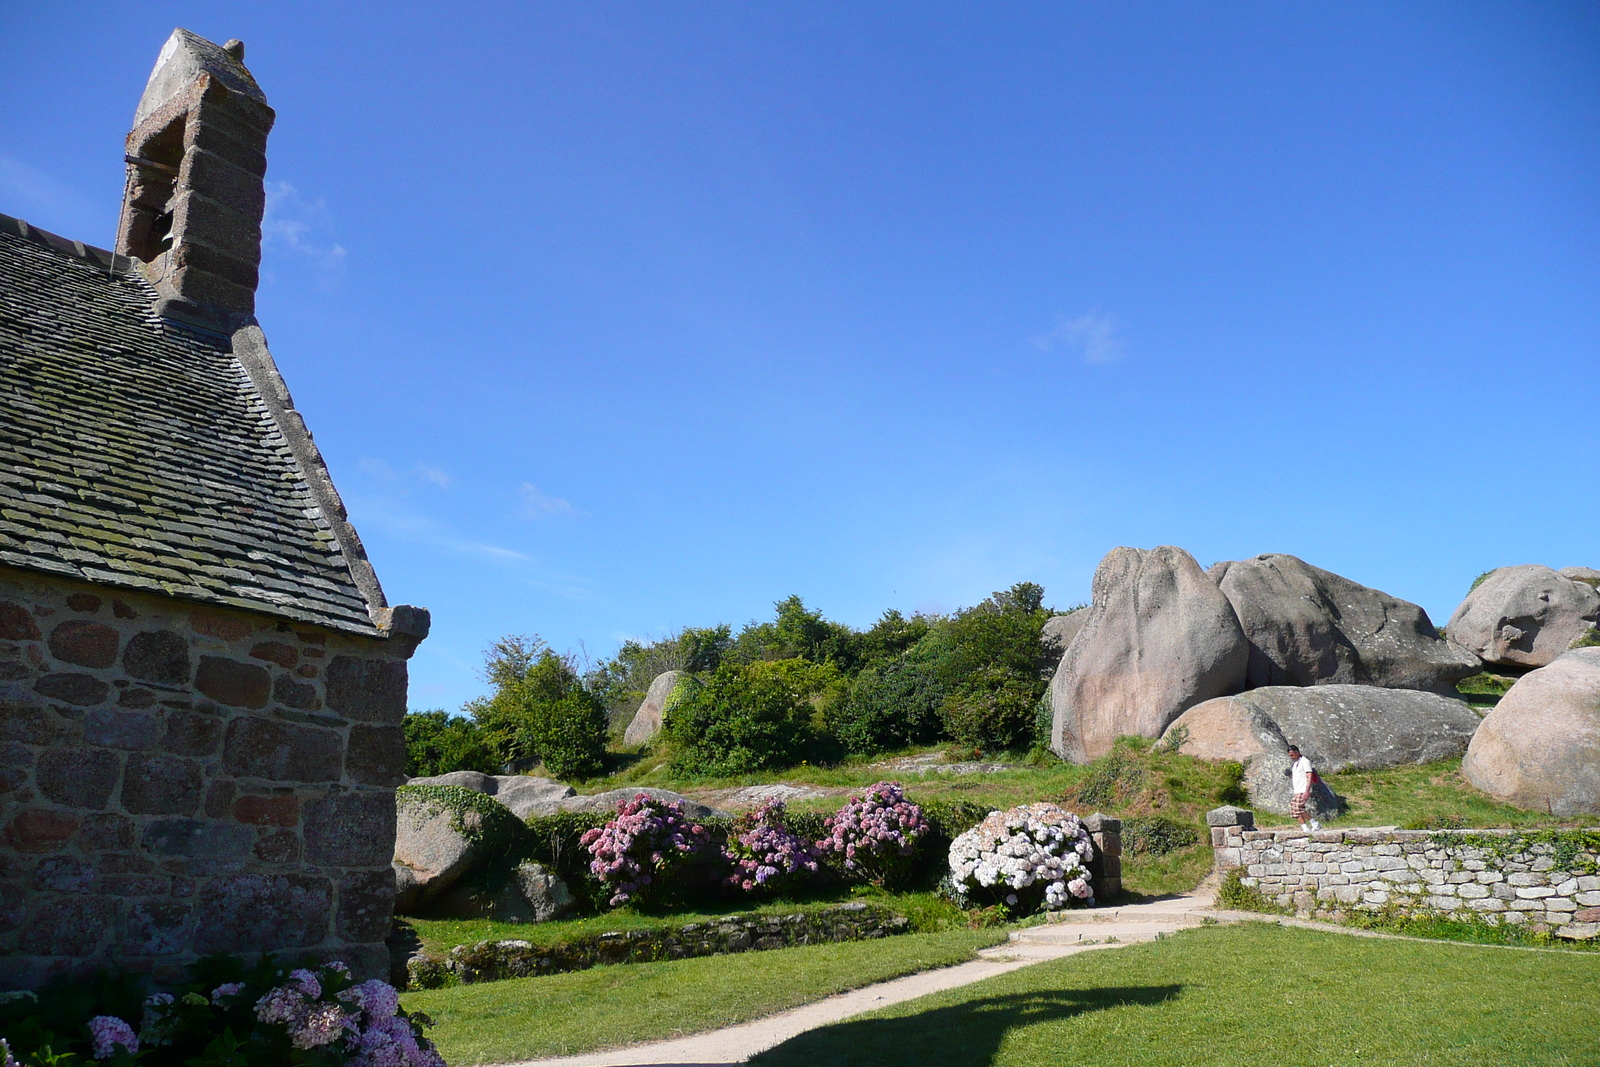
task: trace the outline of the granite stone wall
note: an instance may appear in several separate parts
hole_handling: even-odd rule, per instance
[[[412,638],[382,639],[0,568],[0,989],[35,986],[53,974],[113,965],[148,974],[158,983],[177,980],[185,963],[204,953],[273,951],[286,958],[342,958],[364,976],[385,977],[393,892],[394,787],[405,779],[402,727]]]
[[[652,929],[601,933],[578,938],[554,946],[538,947],[525,940],[487,941],[455,947],[442,961],[415,955],[406,964],[411,988],[435,988],[453,980],[466,983],[565,973],[600,965],[677,959],[883,937],[911,931],[907,918],[857,901],[818,910],[787,915],[734,915],[715,920]]]
[[[1350,911],[1391,909],[1406,913],[1521,924],[1568,939],[1591,939],[1600,934],[1600,861],[1594,850],[1537,842],[1508,830],[1406,831],[1370,829],[1254,830],[1252,813],[1242,809],[1221,809],[1208,815],[1218,869],[1242,868],[1240,884],[1257,889],[1268,901],[1310,917],[1341,919]]]
[[[1103,903],[1111,900],[1121,893],[1121,820],[1096,812],[1083,818],[1084,827],[1089,833],[1095,854],[1086,865],[1090,873],[1090,879],[1096,900]]]

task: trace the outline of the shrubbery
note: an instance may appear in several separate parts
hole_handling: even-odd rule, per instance
[[[754,810],[736,818],[729,831],[722,853],[734,868],[724,881],[747,892],[777,892],[819,872],[818,851],[815,845],[789,827],[784,802],[771,798]]]
[[[591,853],[590,873],[611,892],[608,902],[612,906],[646,901],[659,890],[667,873],[686,858],[706,847],[710,838],[703,826],[691,822],[683,813],[681,803],[656,801],[644,793],[620,805],[615,816],[602,827],[585,831],[579,842]]]
[[[907,800],[898,782],[877,782],[860,796],[851,796],[845,805],[826,820],[827,836],[816,843],[817,847],[840,858],[846,871],[880,887],[904,881],[911,868],[919,840],[928,834],[931,828],[920,807]]]
[[[452,716],[442,710],[407,713],[402,724],[407,751],[407,774],[412,777],[434,776],[459,770],[471,770],[489,774],[499,773],[501,760],[495,748],[473,720],[459,716]]]
[[[662,728],[672,747],[671,770],[679,775],[735,775],[796,764],[813,743],[812,706],[804,687],[817,679],[806,675],[817,666],[794,660],[743,665],[726,662],[703,681],[693,681],[675,701]]]
[[[536,638],[507,637],[489,651],[486,673],[496,691],[492,696],[469,703],[467,709],[504,764],[538,759],[552,776],[560,778],[587,778],[601,773],[609,730],[603,704],[584,686],[570,660],[553,652]]]
[[[189,967],[189,982],[183,990],[140,998],[137,981],[130,976],[106,976],[96,979],[56,980],[34,993],[9,994],[0,1007],[0,1028],[6,1035],[5,1063],[33,1067],[62,1067],[88,1056],[116,1067],[146,1064],[155,1067],[338,1067],[443,1067],[443,1061],[422,1034],[429,1019],[402,1011],[395,988],[377,979],[356,983],[341,963],[291,971],[267,959],[249,968],[237,957],[207,957]]]

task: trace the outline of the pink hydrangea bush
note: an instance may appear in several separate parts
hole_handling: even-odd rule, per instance
[[[825,822],[829,836],[817,842],[817,849],[841,858],[846,872],[880,886],[893,881],[909,870],[919,840],[929,832],[930,826],[920,807],[905,798],[902,786],[898,782],[880,781],[859,796],[851,796],[846,804]]]
[[[955,838],[949,852],[951,895],[961,904],[999,905],[1015,916],[1030,914],[1040,909],[1058,910],[1076,903],[1093,903],[1093,893],[1087,863],[1094,856],[1089,834],[1077,816],[1051,803],[1034,803],[990,814],[983,822]]]
[[[791,830],[786,823],[786,806],[782,800],[773,798],[737,818],[730,829],[723,855],[734,867],[724,882],[746,892],[775,891],[788,886],[819,870],[817,847]]]
[[[710,839],[705,827],[693,823],[684,815],[681,802],[663,802],[641,793],[619,805],[616,816],[602,827],[586,831],[579,841],[591,854],[590,873],[612,892],[608,902],[613,906],[643,902],[660,890],[666,874],[683,860],[705,848]]]
[[[382,980],[354,982],[348,968],[339,963],[287,971],[267,961],[246,972],[237,959],[212,958],[195,965],[196,970],[218,965],[232,969],[242,980],[196,982],[180,994],[162,992],[145,997],[138,1029],[118,1015],[101,1014],[89,1019],[82,1030],[86,1039],[33,1048],[0,1047],[0,1067],[21,1067],[42,1062],[59,1063],[61,1053],[85,1054],[112,1067],[140,1064],[149,1067],[279,1067],[292,1064],[308,1067],[444,1067],[444,1061],[422,1033],[431,1020],[402,1010],[397,990]],[[44,1033],[36,1026],[25,1032]]]

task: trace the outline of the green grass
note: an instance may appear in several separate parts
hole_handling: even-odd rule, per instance
[[[1592,825],[1597,820],[1592,816],[1564,820],[1544,812],[1524,810],[1497,801],[1473,787],[1460,772],[1459,759],[1423,765],[1327,775],[1328,785],[1349,803],[1349,811],[1338,819],[1328,821],[1329,826],[1395,825],[1403,828],[1451,824],[1474,828],[1520,828]],[[1257,812],[1257,823],[1264,825],[1288,825],[1288,818]]]
[[[910,1002],[801,1035],[751,1061],[763,1067],[870,1064],[874,1067],[1039,1067],[1078,1063],[1106,1067],[1324,1067],[1329,1064],[1376,1064],[1415,1067],[1591,1065],[1600,1060],[1594,1020],[1600,1009],[1600,956],[1372,939],[1252,923],[1194,929],[1157,942],[1070,957]]]
[[[404,993],[401,1000],[407,1010],[427,1012],[438,1023],[430,1034],[451,1067],[573,1054],[734,1025],[869,984],[968,960],[977,949],[1006,940],[1005,931],[953,931],[655,963],[601,967],[582,972]]]

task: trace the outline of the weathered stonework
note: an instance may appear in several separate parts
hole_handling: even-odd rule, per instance
[[[276,952],[288,958],[343,959],[364,977],[388,975],[387,935],[393,894],[394,787],[404,781],[405,662],[417,643],[414,636],[372,637],[125,590],[112,595],[81,582],[0,566],[0,988],[34,986],[53,974],[115,964],[164,982],[179,978],[182,965],[207,952]]]
[[[1600,935],[1600,856],[1580,850],[1559,868],[1551,845],[1530,842],[1524,851],[1503,855],[1497,850],[1465,843],[1475,837],[1513,835],[1507,830],[1400,831],[1361,829],[1315,831],[1253,829],[1253,814],[1243,809],[1220,809],[1208,818],[1218,870],[1242,869],[1241,884],[1257,889],[1268,901],[1307,917],[1342,919],[1348,912],[1390,909],[1409,914],[1435,914],[1455,919],[1481,918],[1492,923],[1516,923],[1563,938],[1587,941]]]
[[[1121,892],[1121,877],[1120,858],[1122,850],[1120,829],[1122,820],[1098,813],[1094,813],[1083,818],[1084,827],[1089,833],[1095,854],[1086,865],[1090,873],[1091,883],[1096,900],[1102,902],[1111,900]]]
[[[471,946],[456,946],[443,961],[415,955],[407,963],[408,983],[414,988],[434,988],[452,980],[469,983],[571,972],[599,965],[686,958],[884,937],[911,931],[908,919],[856,901],[811,912],[786,915],[735,915],[712,921],[641,930],[590,935],[550,947],[536,947],[524,940],[483,941]]]

